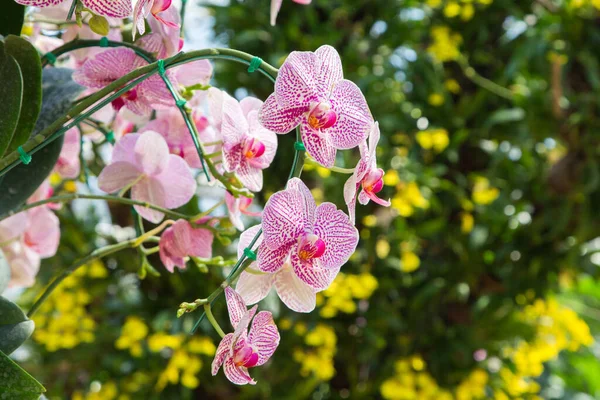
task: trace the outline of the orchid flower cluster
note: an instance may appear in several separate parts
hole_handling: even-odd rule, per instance
[[[243,264],[234,291],[228,279],[223,285],[233,332],[225,335],[210,313],[209,318],[222,337],[212,367],[213,376],[223,367],[227,379],[236,384],[255,384],[247,369],[265,364],[278,346],[280,336],[270,311],[256,312],[257,305],[273,288],[283,303],[294,312],[308,313],[315,309],[317,293],[327,289],[356,249],[359,236],[355,225],[355,203],[367,204],[371,200],[386,207],[391,203],[377,196],[383,187],[383,170],[377,167],[376,151],[380,133],[362,93],[356,84],[344,78],[340,57],[333,47],[325,45],[313,52],[291,52],[277,73],[274,92],[264,101],[249,96],[239,101],[224,91],[209,86],[213,66],[205,59],[171,68],[160,76],[154,75],[111,100],[111,105],[93,114],[99,125],[111,126],[115,140],[111,158],[97,177],[98,189],[122,198],[129,193],[137,214],[147,222],[159,225],[132,243],[138,247],[150,234],[159,234],[157,250],[166,270],[185,269],[189,259],[212,259],[212,243],[220,233],[224,221],[207,212],[192,218],[164,219],[173,215],[170,211],[185,205],[196,195],[200,171],[205,172],[209,184],[220,181],[231,225],[242,231],[238,245],[238,257],[248,256],[252,262]],[[361,157],[344,187],[347,214],[328,201],[317,205],[309,189],[297,176],[289,180],[285,189],[271,195],[261,213],[252,202],[252,194],[263,189],[263,171],[271,165],[277,152],[278,137],[295,129],[299,130],[301,142],[296,144],[324,168],[334,168],[338,150],[359,149]],[[12,286],[31,286],[41,259],[55,254],[59,238],[58,220],[51,210],[52,203],[14,215],[0,223],[0,244],[8,256],[14,273]],[[182,47],[179,15],[168,0],[139,0],[132,11],[129,0],[81,0],[81,4],[94,13],[112,18],[133,17],[134,29],[143,35],[136,40],[135,45],[160,59],[176,54]],[[83,95],[89,95],[147,64],[138,52],[127,46],[105,49],[79,49],[63,63],[76,69],[72,79],[89,90]],[[74,128],[65,133],[65,145],[54,171],[64,179],[79,177],[81,142],[88,139],[103,143],[104,136]],[[52,4],[64,7],[60,0],[16,0],[20,3],[41,7]],[[47,181],[29,201],[33,202],[53,196]],[[241,215],[263,218],[261,223],[246,229]],[[170,82],[184,100],[183,107],[164,82]],[[145,18],[153,31],[145,34]],[[275,15],[282,0],[273,2]],[[90,33],[79,27],[80,38]],[[119,29],[110,32],[119,41]],[[43,35],[38,34],[32,41],[43,41]]]

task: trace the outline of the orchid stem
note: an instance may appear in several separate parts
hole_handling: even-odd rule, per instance
[[[192,223],[194,223],[200,219],[211,214],[214,211],[225,203],[223,199],[217,203],[207,210],[196,215],[191,218]]]
[[[216,331],[221,337],[221,338],[225,337],[225,334],[216,320],[213,315],[212,312],[210,303],[206,304],[204,304],[204,310],[206,314],[207,318],[213,327]]]
[[[345,168],[333,166],[329,168],[331,171],[344,174],[352,174],[356,171],[355,170],[354,168]]]

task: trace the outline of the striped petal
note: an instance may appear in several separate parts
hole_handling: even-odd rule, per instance
[[[304,106],[288,108],[281,107],[277,102],[275,94],[271,94],[267,99],[260,109],[258,115],[260,123],[267,129],[268,129],[279,134],[285,134],[289,132],[299,125],[305,113],[309,111],[309,106]]]
[[[331,203],[323,203],[316,208],[316,215],[313,233],[325,242],[325,251],[322,256],[318,258],[318,264],[327,269],[339,269],[342,265],[346,263],[355,250],[358,243],[358,232],[347,216],[343,211],[337,209],[335,205]]]
[[[108,17],[117,18],[126,18],[132,15],[132,2],[129,0],[81,0],[83,6],[91,10],[96,14]]]
[[[213,376],[215,376],[229,354],[233,344],[233,333],[227,333],[223,338],[219,344],[216,351],[215,356],[211,365],[211,372]]]
[[[229,287],[225,287],[225,294],[228,311],[231,324],[234,329],[236,328],[244,316],[247,312],[247,308],[243,299],[235,290]]]
[[[289,254],[293,244],[288,244],[274,250],[269,249],[263,242],[258,249],[257,255],[257,259],[258,269],[263,272],[272,273],[277,272],[283,265]]]
[[[249,384],[253,385],[257,383],[250,377],[247,368],[243,367],[236,366],[233,357],[229,357],[225,359],[224,366],[224,372],[228,380],[235,384],[240,385],[244,385]]]
[[[275,93],[278,104],[284,109],[303,107],[310,107],[311,103],[319,101],[317,82],[315,76],[316,55],[312,52],[305,52],[293,51],[287,58],[279,70],[275,84]]]
[[[290,189],[277,192],[270,197],[264,208],[262,225],[264,236],[264,244],[273,250],[281,248],[283,246],[287,246],[296,241],[299,236],[305,231],[305,223],[306,219],[305,210],[305,201],[302,193],[297,190]]]
[[[357,146],[366,139],[369,134],[374,123],[373,119],[365,99],[362,93],[356,84],[348,80],[341,80],[335,87],[330,99],[333,109],[337,115],[337,120],[335,124],[326,130],[328,136],[332,145],[337,149],[349,149]]]
[[[343,71],[341,61],[338,52],[332,46],[324,45],[315,50],[316,61],[315,59],[315,75],[317,79],[317,86],[319,91],[326,94],[329,97],[337,83],[343,79]]]
[[[252,346],[257,350],[259,358],[256,367],[265,364],[272,356],[279,345],[280,337],[277,327],[275,324],[271,313],[267,311],[260,311],[255,317],[249,332],[248,339]]]
[[[335,163],[336,151],[336,147],[332,145],[329,135],[329,131],[334,128],[332,127],[326,130],[317,130],[310,126],[307,121],[303,121],[301,127],[301,136],[307,152],[311,156],[320,164],[327,168],[332,167]]]
[[[297,254],[297,251],[292,251],[290,258],[293,270],[296,276],[315,291],[321,291],[327,288],[335,278],[340,269],[331,269],[321,268],[317,266],[318,264],[315,260],[307,261],[300,259]]]

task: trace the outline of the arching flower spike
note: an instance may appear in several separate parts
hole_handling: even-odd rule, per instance
[[[280,134],[285,134],[300,124],[302,140],[307,151],[317,162],[326,167],[334,166],[336,150],[354,148],[366,139],[374,122],[363,95],[358,87],[352,82],[344,79],[340,58],[336,50],[330,46],[322,46],[315,52],[292,52],[279,70],[275,85],[275,92],[271,94],[259,111],[259,119],[266,128]]]
[[[347,205],[351,220],[354,224],[355,216],[355,211],[357,194],[360,187],[363,186],[358,195],[358,200],[360,204],[365,205],[371,200],[378,204],[386,207],[390,206],[390,202],[377,197],[377,193],[381,191],[383,187],[383,179],[384,171],[377,167],[376,156],[377,145],[380,137],[380,133],[378,123],[375,123],[370,134],[368,148],[365,146],[360,146],[361,157],[352,175],[346,182],[344,186],[344,198]]]
[[[255,316],[257,305],[248,311],[241,296],[229,287],[225,287],[225,295],[231,324],[234,329],[233,333],[225,335],[218,346],[211,368],[212,376],[216,375],[222,366],[226,376],[232,383],[240,385],[251,384],[257,384],[249,374],[248,368],[263,365],[270,359],[278,346],[280,337],[277,327],[270,312],[262,311]],[[248,327],[252,320],[252,325],[248,333]]]

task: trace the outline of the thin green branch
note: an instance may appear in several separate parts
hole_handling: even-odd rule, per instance
[[[508,100],[513,101],[514,99],[514,94],[508,89],[478,74],[474,68],[470,66],[467,59],[461,56],[457,61],[461,67],[466,77],[479,86],[499,96]]]
[[[213,327],[221,337],[221,338],[225,337],[225,334],[220,326],[214,317],[212,313],[211,306],[210,304],[204,304],[204,309],[208,319]]]

